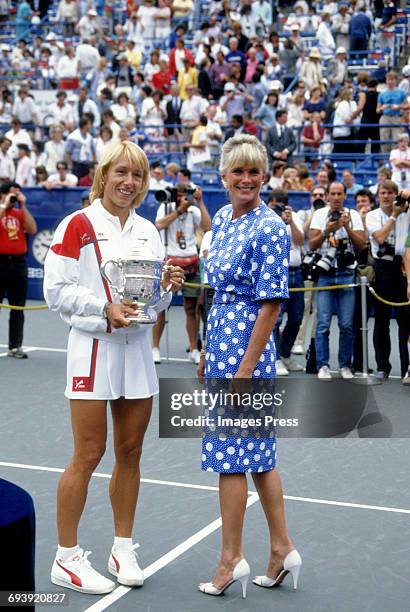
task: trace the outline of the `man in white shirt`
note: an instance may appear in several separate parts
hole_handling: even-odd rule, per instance
[[[386,300],[399,303],[407,301],[407,281],[402,272],[402,262],[410,221],[410,212],[409,207],[410,191],[399,190],[397,184],[389,180],[379,183],[378,194],[380,208],[370,211],[366,217],[366,225],[370,240],[376,277],[373,287],[377,294]],[[390,331],[391,307],[375,299],[373,340],[378,376],[382,380],[388,378],[391,369],[390,356],[391,346]],[[407,374],[409,363],[409,357],[407,343],[410,330],[410,307],[396,307],[396,319],[398,327],[398,340],[402,378]]]
[[[72,131],[75,126],[73,107],[67,103],[67,95],[65,91],[58,91],[56,95],[57,100],[55,103],[51,104],[47,111],[47,116],[46,121],[48,125],[59,124],[63,125],[68,131]]]
[[[200,115],[205,113],[209,105],[208,101],[201,97],[193,87],[186,87],[186,91],[188,98],[183,103],[181,107],[180,116],[181,123],[190,128],[196,127],[199,123]]]
[[[13,106],[12,112],[15,117],[24,125],[30,124],[34,124],[38,125],[40,123],[40,119],[36,105],[33,98],[28,95],[28,89],[24,87],[21,87],[15,100]]]
[[[164,179],[164,169],[159,162],[152,162],[150,165],[150,176],[149,191],[163,190],[168,187],[172,187],[172,184],[168,182]]]
[[[32,146],[32,142],[29,134],[26,130],[21,127],[21,122],[17,118],[13,118],[11,122],[11,129],[5,133],[5,137],[10,140],[12,144],[10,148],[9,152],[14,161],[18,156],[17,145],[22,143],[27,145],[31,150]]]
[[[59,161],[57,165],[57,173],[54,173],[49,176],[45,186],[48,189],[52,189],[66,187],[76,187],[78,183],[78,178],[73,174],[68,172],[68,164],[64,161]]]
[[[30,158],[30,150],[27,144],[22,143],[17,145],[18,153],[18,159],[15,178],[16,182],[23,187],[29,187],[34,185],[34,168],[32,160]]]
[[[9,152],[12,143],[9,139],[5,137],[0,137],[0,185],[6,182],[13,181],[15,176],[15,169],[13,159]]]
[[[357,265],[355,251],[362,251],[366,245],[365,231],[359,212],[345,208],[346,188],[341,182],[331,182],[327,196],[329,206],[315,211],[310,226],[310,249],[319,253],[321,257],[318,263],[319,273],[317,287],[323,286],[353,284],[355,280],[355,269]],[[339,365],[341,377],[347,379],[354,378],[350,369],[353,350],[355,297],[354,288],[329,291],[319,291],[317,297],[317,313],[316,352],[319,379],[328,381],[332,378],[329,368],[329,335],[332,318],[334,298],[336,299],[339,330]]]
[[[88,87],[80,87],[79,92],[78,99],[73,109],[74,115],[74,120],[76,125],[78,125],[81,117],[89,113],[93,114],[93,120],[92,124],[95,130],[99,129],[101,123],[101,119],[100,112],[97,105],[88,95]]]
[[[98,34],[102,36],[103,32],[100,24],[99,23],[96,11],[93,9],[89,9],[87,14],[82,16],[78,23],[75,27],[75,31],[80,35],[81,39],[87,38],[87,37]]]
[[[99,58],[100,60],[100,55],[96,46],[91,45],[88,38],[86,38],[77,46],[76,53],[76,59],[80,62],[79,67],[80,72],[82,77],[86,77],[89,72],[95,69],[98,64]]]

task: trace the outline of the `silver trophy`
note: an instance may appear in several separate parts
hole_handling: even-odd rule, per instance
[[[138,312],[134,315],[126,315],[133,324],[152,324],[156,322],[156,313],[150,314],[148,310],[150,306],[154,306],[161,298],[161,283],[165,269],[163,260],[155,256],[147,247],[147,239],[143,236],[138,239],[136,247],[126,257],[108,260],[101,265],[101,273],[115,293],[120,296],[121,302],[137,304]],[[116,267],[117,283],[108,275],[106,270],[108,266]]]

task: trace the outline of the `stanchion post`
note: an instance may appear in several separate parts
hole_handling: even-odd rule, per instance
[[[362,368],[363,376],[368,376],[368,334],[367,311],[367,292],[368,280],[366,276],[361,276],[360,279],[361,310],[361,322],[362,344]]]
[[[367,306],[367,296],[368,280],[366,276],[360,276],[361,318],[362,349],[362,372],[360,376],[357,376],[351,381],[357,384],[370,386],[382,384],[381,381],[374,376],[369,375],[368,366],[368,329]]]

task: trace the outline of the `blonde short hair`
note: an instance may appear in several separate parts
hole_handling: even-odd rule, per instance
[[[246,134],[241,134],[230,138],[224,144],[221,151],[219,170],[221,174],[225,174],[230,171],[235,167],[239,167],[244,165],[257,167],[267,174],[269,168],[267,151],[264,145],[254,136]]]
[[[141,189],[132,204],[134,208],[138,207],[145,198],[149,187],[150,178],[149,165],[147,157],[143,150],[139,146],[132,142],[127,140],[117,144],[110,146],[106,151],[97,166],[89,198],[91,203],[96,199],[102,199],[104,194],[104,190],[107,174],[110,167],[118,158],[122,156],[130,163],[138,167],[142,172],[142,184]]]

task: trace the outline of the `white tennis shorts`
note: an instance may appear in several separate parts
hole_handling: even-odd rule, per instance
[[[128,399],[146,398],[158,393],[158,381],[152,356],[151,333],[151,325],[131,337],[128,342],[124,336],[111,337],[109,341],[94,338],[72,328],[69,335],[67,353],[67,384],[65,392],[66,397],[70,399],[111,400],[121,397]]]

